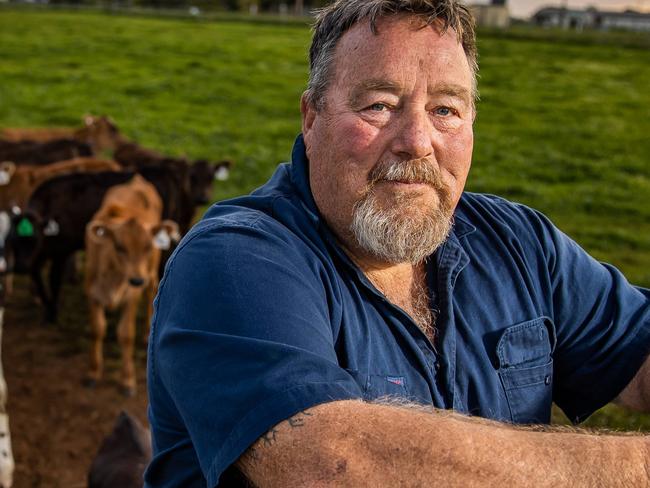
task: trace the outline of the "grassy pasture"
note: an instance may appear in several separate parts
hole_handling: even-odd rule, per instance
[[[78,125],[83,113],[110,114],[129,137],[167,153],[216,159],[231,158],[237,163],[231,179],[214,192],[217,200],[247,192],[263,183],[278,162],[287,160],[292,142],[300,127],[299,98],[307,77],[306,53],[310,35],[306,26],[299,24],[252,23],[238,20],[206,22],[191,20],[120,16],[98,13],[29,11],[0,8],[0,126]],[[510,36],[492,32],[479,32],[481,74],[474,163],[468,186],[470,190],[495,193],[539,208],[595,256],[620,267],[632,282],[650,287],[650,89],[650,53],[646,37],[623,43],[623,38],[592,37],[539,35],[533,31]],[[629,416],[610,406],[591,419],[592,424],[628,428],[650,428],[647,417]]]

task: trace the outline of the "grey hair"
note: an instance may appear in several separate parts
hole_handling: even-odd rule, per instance
[[[477,84],[478,66],[474,18],[467,7],[455,0],[336,0],[334,3],[317,11],[316,18],[313,28],[314,33],[310,50],[310,73],[308,85],[305,95],[308,103],[319,110],[323,105],[324,95],[330,82],[336,45],[345,32],[358,23],[367,20],[373,33],[377,34],[377,21],[382,18],[402,13],[419,17],[425,25],[440,24],[440,32],[443,33],[450,29],[454,31],[465,52],[472,73],[474,99],[478,98]]]

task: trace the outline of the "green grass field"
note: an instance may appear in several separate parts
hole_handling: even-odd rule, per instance
[[[215,200],[245,193],[262,184],[279,162],[287,160],[292,143],[300,128],[299,99],[307,77],[306,54],[310,33],[302,23],[247,22],[240,20],[205,22],[189,19],[161,19],[96,13],[29,11],[0,8],[0,126],[78,125],[83,113],[110,114],[129,137],[166,153],[216,159],[231,158],[236,164],[231,180],[218,186]],[[468,186],[470,190],[494,193],[534,206],[548,216],[599,259],[618,265],[634,283],[650,287],[650,89],[650,54],[648,37],[571,35],[519,29],[516,33],[480,32],[479,39],[481,74],[474,163]],[[592,418],[593,425],[650,430],[650,420],[609,407]]]

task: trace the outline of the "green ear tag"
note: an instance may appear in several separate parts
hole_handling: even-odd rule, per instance
[[[24,218],[19,221],[16,229],[18,236],[23,237],[32,237],[34,234],[34,230],[33,225],[28,218]]]

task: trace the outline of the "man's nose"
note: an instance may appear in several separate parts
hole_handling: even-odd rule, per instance
[[[427,111],[423,109],[411,109],[402,113],[399,120],[398,131],[393,140],[392,152],[404,159],[418,159],[430,156],[433,151],[432,139],[433,135],[433,127]]]

